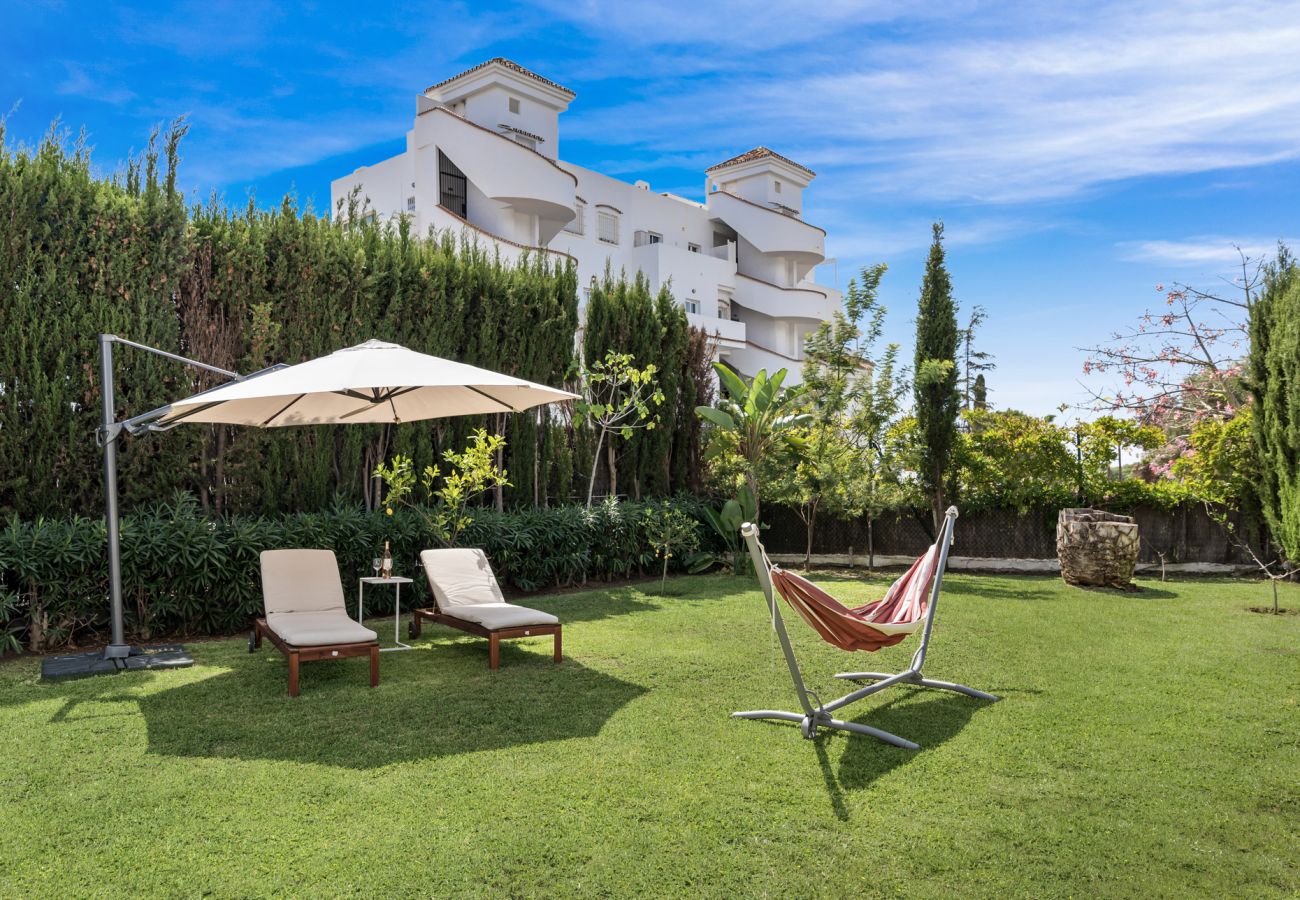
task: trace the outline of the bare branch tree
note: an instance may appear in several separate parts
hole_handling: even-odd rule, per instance
[[[1237,293],[1228,295],[1179,283],[1156,286],[1165,298],[1164,309],[1147,310],[1133,327],[1114,333],[1106,343],[1082,349],[1089,355],[1083,366],[1084,375],[1107,374],[1118,376],[1122,384],[1112,394],[1085,386],[1096,408],[1130,412],[1153,424],[1167,425],[1171,420],[1196,421],[1206,417],[1230,416],[1245,400],[1246,393],[1241,383],[1242,363],[1248,349],[1247,320],[1264,272],[1264,258],[1252,258],[1239,248],[1241,275],[1223,282]]]

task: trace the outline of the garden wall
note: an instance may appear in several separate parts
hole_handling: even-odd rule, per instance
[[[1171,508],[1140,506],[1125,512],[1137,520],[1141,537],[1140,563],[1156,565],[1162,563],[1179,565],[1252,566],[1250,554],[1229,540],[1226,530],[1198,504],[1182,504]],[[982,510],[961,515],[956,524],[954,556],[987,560],[1056,561],[1055,530],[1058,510],[1052,507],[1022,511],[1011,509]],[[870,545],[878,557],[916,558],[933,542],[928,510],[889,512],[872,522],[869,542],[867,520],[818,520],[814,534],[813,553],[830,563],[829,555],[844,563],[865,564]],[[794,510],[769,506],[764,511],[770,526],[764,534],[769,553],[801,559],[806,547],[806,527]],[[1009,565],[1004,568],[1036,568],[1032,566]]]

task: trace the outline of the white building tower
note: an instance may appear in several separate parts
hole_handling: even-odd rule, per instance
[[[456,229],[494,246],[506,257],[528,250],[567,256],[575,261],[583,290],[609,266],[614,272],[645,273],[653,292],[667,282],[692,324],[716,336],[719,356],[743,374],[788,367],[790,384],[799,381],[804,339],[840,305],[840,292],[812,281],[814,267],[824,261],[824,231],[802,220],[802,195],[815,173],[762,146],[707,169],[704,204],[665,192],[655,193],[644,180],[630,184],[558,159],[559,116],[576,96],[571,91],[506,59],[495,58],[432,86],[417,96],[417,113],[403,153],[331,182],[334,208],[358,189],[370,212],[383,216],[408,215],[418,231]]]

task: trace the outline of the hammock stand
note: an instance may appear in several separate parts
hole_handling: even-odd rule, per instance
[[[734,718],[783,720],[798,723],[804,738],[814,739],[822,727],[867,735],[905,749],[920,750],[918,744],[883,730],[834,718],[832,713],[861,699],[900,684],[947,690],[994,702],[999,697],[964,685],[924,678],[922,672],[957,514],[957,507],[949,507],[938,540],[890,590],[883,601],[850,611],[805,581],[772,565],[758,537],[758,526],[747,522],[741,527],[770,610],[773,626],[779,640],[803,712],[760,710],[732,713]],[[806,686],[775,598],[773,571],[782,584],[776,589],[827,642],[845,649],[875,650],[898,643],[915,630],[922,630],[921,642],[908,669],[901,673],[853,672],[836,674],[839,679],[874,682],[825,704]],[[892,621],[873,623],[869,617],[886,605],[897,611],[912,577],[924,577],[924,584],[915,584],[912,605],[902,604],[903,613]],[[790,589],[802,585],[822,596],[823,617],[813,610]],[[837,640],[832,629],[828,634],[827,617],[838,619],[842,627],[857,631],[856,637]],[[929,587],[928,604],[920,599],[920,592]],[[931,558],[937,554],[937,560],[930,566]]]

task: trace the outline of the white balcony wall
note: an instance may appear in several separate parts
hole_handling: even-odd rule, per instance
[[[742,236],[760,253],[775,254],[797,260],[806,265],[815,265],[825,259],[824,231],[799,219],[719,190],[708,196],[708,207],[711,213]]]
[[[564,263],[572,259],[568,255],[550,248],[529,245],[504,238],[499,233],[495,233],[465,221],[440,206],[435,206],[422,216],[422,227],[435,233],[439,233],[450,230],[455,235],[464,235],[466,239],[490,251],[498,252],[503,260],[510,262],[517,261],[524,253],[535,254],[540,253],[547,254],[553,261]]]
[[[697,303],[701,316],[715,316],[720,293],[734,291],[736,283],[735,268],[729,261],[718,259],[708,254],[694,252],[662,243],[633,247],[626,255],[629,270],[638,269],[646,274],[654,291],[667,282],[674,297],[682,304],[691,299]]]
[[[727,347],[741,348],[745,346],[747,333],[745,324],[741,322],[721,319],[715,316],[687,313],[686,317],[689,325],[700,329],[713,336],[718,342],[720,346]]]
[[[753,377],[761,368],[771,374],[781,369],[786,369],[788,374],[783,384],[788,387],[801,383],[802,362],[791,358],[761,345],[751,337],[742,348],[727,348],[722,353],[732,365],[746,377]]]
[[[330,182],[332,202],[345,198],[356,187],[360,187],[359,203],[365,203],[382,218],[386,218],[392,214],[407,211],[407,199],[416,193],[411,184],[415,181],[410,154],[404,153],[370,166],[363,166],[348,175]]]
[[[830,319],[839,306],[838,294],[833,298],[824,290],[808,287],[785,288],[743,275],[738,275],[735,303],[773,318],[797,318],[814,324]]]
[[[576,178],[551,161],[494,131],[465,120],[443,108],[435,108],[416,117],[415,139],[421,176],[427,172],[437,191],[437,150],[441,150],[465,175],[469,182],[486,197],[511,207],[514,213],[537,217],[536,240],[547,244],[574,216]],[[470,207],[469,218],[477,223],[477,211]]]

